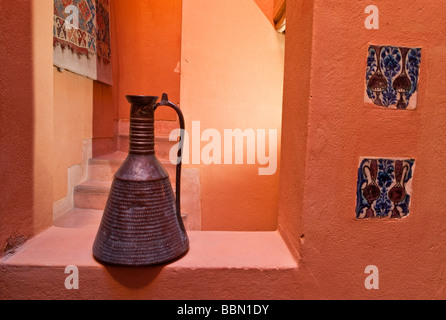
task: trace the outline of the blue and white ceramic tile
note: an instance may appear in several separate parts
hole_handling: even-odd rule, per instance
[[[405,217],[409,215],[412,187],[412,182],[415,160],[411,159],[364,158],[361,158],[358,173],[357,192],[356,215],[356,219],[374,219],[385,218],[396,219]]]
[[[371,45],[368,51],[366,77],[366,83],[365,102],[377,107],[392,109],[411,110],[415,109],[417,105],[420,63],[421,63],[421,48],[413,48],[390,46],[385,46]]]

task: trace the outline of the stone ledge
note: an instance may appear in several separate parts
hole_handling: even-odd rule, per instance
[[[103,266],[94,259],[91,248],[96,234],[98,223],[90,222],[78,227],[52,227],[32,239],[19,249],[14,255],[3,258],[0,262],[0,299],[157,299],[161,300],[168,299],[290,299],[297,293],[296,276],[298,266],[278,232],[210,232],[197,231],[188,232],[191,244],[189,252],[181,258],[167,265],[141,268],[130,268]],[[79,270],[79,290],[66,290],[64,281],[68,275],[63,272],[68,265],[76,265]],[[91,216],[98,221],[97,214]]]

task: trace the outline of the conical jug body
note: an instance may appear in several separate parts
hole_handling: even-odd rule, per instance
[[[146,96],[126,96],[131,105],[129,154],[119,170],[115,174],[110,193],[93,247],[93,255],[99,261],[105,264],[128,266],[145,266],[165,263],[177,258],[185,253],[189,247],[189,242],[180,213],[176,206],[175,195],[168,174],[155,156],[154,115],[155,108],[158,97]]]

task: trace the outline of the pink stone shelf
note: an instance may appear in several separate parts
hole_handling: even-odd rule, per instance
[[[190,240],[190,250],[181,258],[167,265],[141,268],[113,267],[100,265],[92,255],[92,246],[102,214],[102,211],[77,209],[55,222],[54,226],[31,239],[13,255],[2,259],[0,263],[0,299],[188,299],[285,299],[292,298],[298,288],[292,284],[296,281],[297,264],[278,232],[240,232],[194,231],[188,232]],[[80,290],[66,290],[64,283],[66,277],[65,268],[71,265],[78,266]]]

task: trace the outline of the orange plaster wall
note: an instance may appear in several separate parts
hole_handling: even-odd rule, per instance
[[[444,162],[446,139],[446,94],[442,77],[446,71],[446,40],[440,31],[444,28],[445,13],[438,9],[438,2],[430,1],[408,5],[402,1],[381,1],[378,5],[380,12],[380,30],[368,30],[364,27],[366,2],[315,0],[311,11],[313,1],[290,0],[287,4],[287,39],[282,176],[282,186],[288,195],[281,198],[280,224],[290,246],[300,252],[300,279],[306,298],[398,299],[445,298],[446,252],[445,238],[446,224],[443,201],[446,190],[446,181],[442,178],[446,171]],[[361,156],[396,157],[410,157],[416,159],[410,216],[399,221],[356,221],[355,216],[356,186],[358,163]],[[422,56],[418,108],[414,111],[383,110],[365,107],[363,101],[367,50],[370,43],[378,44],[422,47]],[[379,268],[379,290],[366,290],[364,270],[370,264]],[[295,147],[306,148],[306,159],[299,158],[304,169],[297,170],[291,169],[296,153],[289,152]],[[308,131],[306,136],[292,129],[292,123],[308,113]],[[308,81],[310,88],[300,93],[302,84],[292,82],[301,74]],[[302,48],[302,37],[306,46],[312,45],[311,62],[308,58],[308,48]],[[298,64],[304,50],[305,63]],[[305,183],[295,183],[303,176]],[[312,43],[310,27],[313,18]],[[296,200],[302,200],[302,207],[296,204]],[[300,94],[304,96],[293,102]]]
[[[181,54],[181,30],[182,0],[162,1],[157,0],[143,1],[136,1],[116,0],[112,2],[117,32],[117,51],[113,52],[115,59],[114,63],[119,64],[119,76],[118,90],[119,102],[119,119],[128,119],[130,107],[124,96],[129,94],[140,95],[152,95],[161,96],[163,92],[167,92],[171,101],[179,105],[180,100],[180,70],[179,65]],[[170,120],[176,120],[176,114],[168,109],[160,108],[156,114],[157,119]]]
[[[277,33],[252,0],[232,0],[224,1],[188,0],[183,3],[182,67],[181,90],[182,107],[186,118],[186,129],[190,136],[190,162],[192,162],[192,140],[200,139],[201,133],[207,129],[217,129],[223,139],[224,129],[278,129],[278,147],[280,145],[281,111],[282,106],[284,37]],[[245,160],[244,165],[216,164],[189,164],[188,167],[197,167],[201,169],[201,189],[202,225],[204,230],[275,230],[277,225],[277,217],[279,170],[272,176],[259,176],[258,171],[260,165],[248,165]],[[200,131],[197,136],[192,131],[192,121],[200,121]],[[204,148],[208,143],[203,141],[199,147]],[[222,150],[222,164],[223,154],[229,150]]]
[[[280,196],[279,203],[278,227],[284,239],[292,245],[294,254],[297,258],[301,242],[301,236],[303,231],[301,218],[303,213],[303,207],[306,167],[308,113],[311,78],[313,29],[313,1],[294,1],[292,8],[286,13],[291,21],[287,23],[285,63],[282,128]]]
[[[273,23],[274,9],[274,0],[255,0],[255,2],[263,12],[270,22]]]
[[[51,225],[52,217],[52,175],[51,171],[52,161],[52,79],[51,75],[52,57],[52,1],[42,0],[39,4],[24,0],[14,2],[2,1],[0,5],[0,27],[2,31],[0,35],[0,55],[1,59],[0,70],[0,175],[1,182],[0,193],[0,257],[8,245],[18,245],[27,238]]]
[[[112,75],[113,85],[108,85],[97,81],[93,81],[93,157],[99,156],[112,153],[117,149],[116,135],[117,131],[117,121],[119,118],[119,98],[120,93],[119,88],[120,77],[119,62],[118,32],[117,28],[115,7],[114,6],[116,0],[111,2],[110,11],[111,44],[112,60]]]
[[[92,138],[92,121],[93,99],[93,80],[78,75],[67,71],[60,72],[53,68],[54,86],[54,151],[56,156],[54,159],[54,165],[53,200],[56,201],[67,196],[67,189],[68,169],[72,166],[80,164],[82,160],[82,144],[83,140]]]
[[[109,85],[104,84],[94,80],[92,86],[93,104],[93,157],[99,156],[112,153],[116,150],[117,146],[115,137],[116,131],[115,125],[118,118],[117,111],[118,104],[114,98],[114,87]]]
[[[11,2],[3,0],[0,4],[1,13],[0,18],[0,43],[9,43],[8,47],[2,46],[0,50],[0,55],[3,61],[0,65],[0,149],[0,177],[1,181],[0,196],[1,201],[0,208],[0,247],[2,255],[7,238],[15,233],[19,236],[29,236],[33,231],[33,127],[34,118],[33,113],[33,71],[32,50],[29,50],[32,39],[31,24],[25,24],[20,21],[30,19],[32,12],[31,3],[25,0]]]
[[[125,98],[127,94],[156,95],[161,97],[162,93],[167,92],[170,100],[176,104],[180,104],[180,72],[182,4],[181,0],[169,1],[152,0],[148,1],[135,1],[113,0],[111,5],[112,62],[113,66],[113,85],[109,86],[98,82],[94,82],[93,93],[94,98],[93,123],[93,156],[108,154],[116,150],[117,119],[129,119],[130,106]],[[160,107],[156,113],[156,119],[163,120],[176,120],[176,113],[165,107]]]
[[[284,6],[286,7],[287,0],[274,0],[274,8],[273,10],[274,14],[278,14],[277,13],[283,5]]]
[[[54,147],[53,125],[54,121],[54,106],[52,94],[53,90],[53,84],[52,69],[53,61],[52,52],[53,34],[52,36],[53,24],[54,2],[51,0],[32,1],[32,39],[33,50],[34,114],[34,160],[33,164],[34,184],[34,203],[33,226],[35,233],[39,232],[49,227],[52,223],[53,203],[52,198]]]

